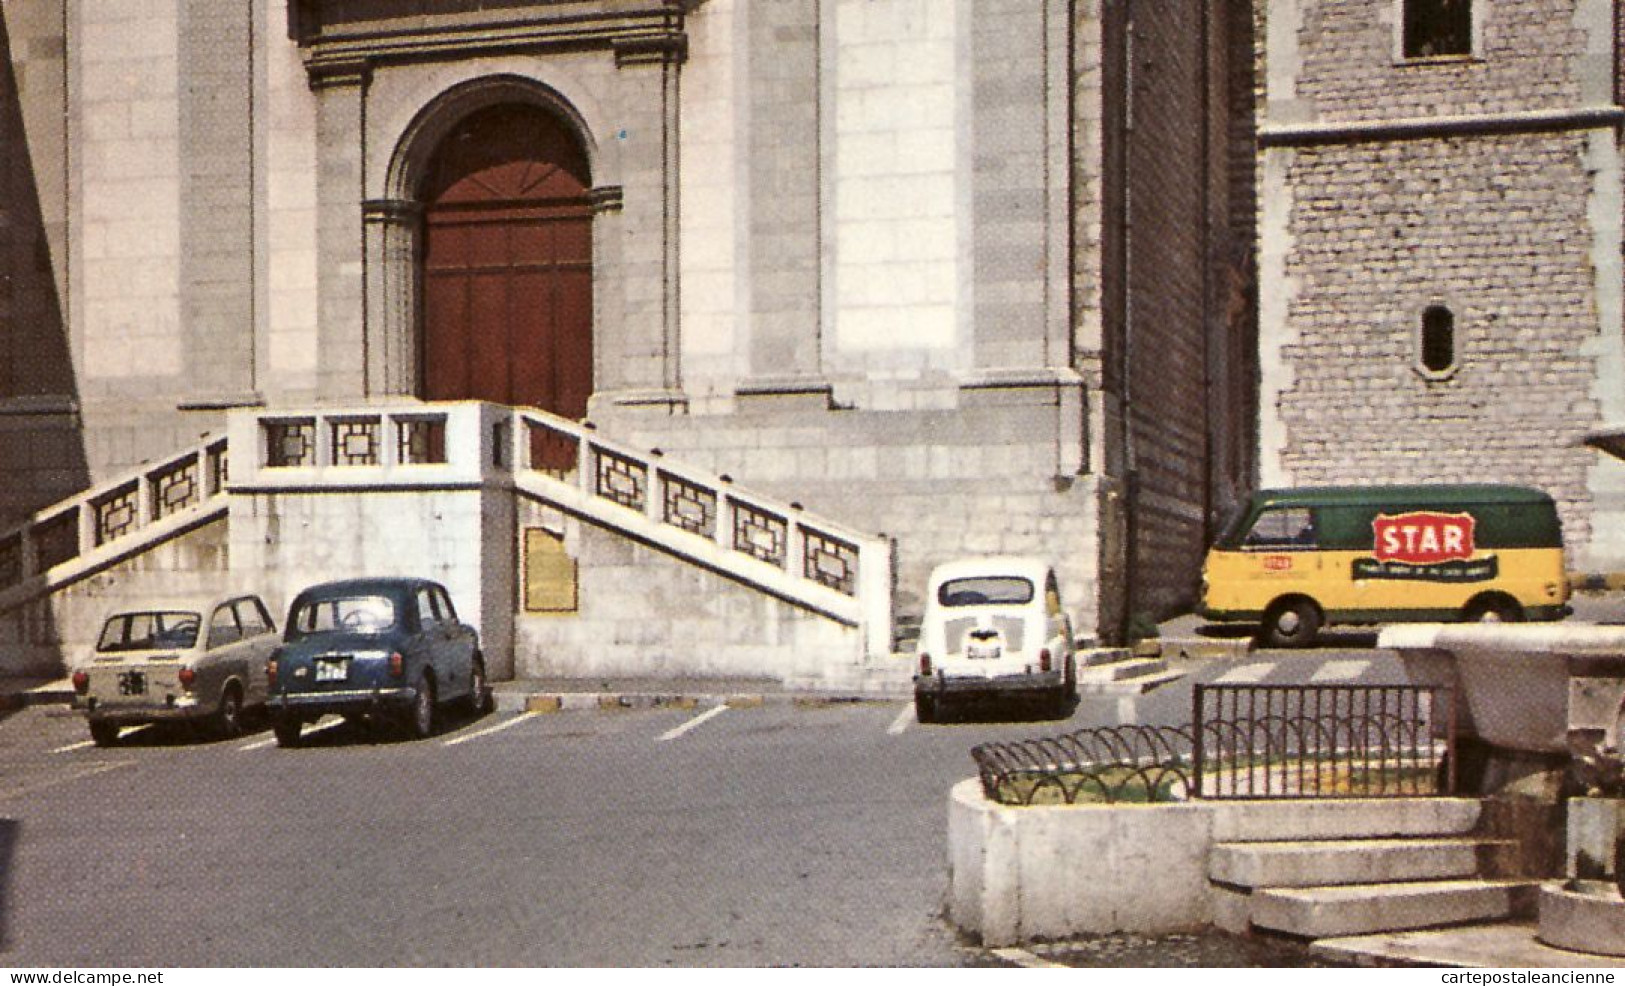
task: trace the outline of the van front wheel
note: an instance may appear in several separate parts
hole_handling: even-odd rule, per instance
[[[1305,647],[1311,644],[1318,634],[1322,620],[1319,609],[1312,601],[1305,599],[1290,599],[1276,603],[1266,612],[1260,632],[1260,639],[1263,646],[1287,648]]]
[[[1522,608],[1515,600],[1505,596],[1491,595],[1474,598],[1464,610],[1464,619],[1469,622],[1499,622],[1503,623],[1522,622],[1525,617]]]

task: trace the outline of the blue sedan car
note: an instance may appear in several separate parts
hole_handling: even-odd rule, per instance
[[[290,609],[283,642],[266,663],[270,689],[267,706],[279,746],[297,745],[304,724],[332,712],[351,720],[385,721],[402,726],[411,737],[422,738],[433,734],[439,705],[456,700],[475,716],[489,711],[491,698],[476,630],[460,621],[445,587],[435,582],[411,578],[368,578],[333,582],[307,588],[296,597]]]

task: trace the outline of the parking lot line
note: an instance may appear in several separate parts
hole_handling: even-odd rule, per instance
[[[1311,675],[1310,681],[1315,683],[1330,681],[1350,681],[1357,680],[1371,665],[1371,661],[1361,660],[1333,660],[1325,663]]]
[[[312,728],[303,729],[301,735],[303,739],[307,739],[314,735],[337,727],[346,724],[346,720],[339,717],[324,717]],[[247,752],[266,748],[275,744],[276,740],[273,736],[239,747],[239,752]]]
[[[663,742],[675,739],[704,723],[728,710],[729,706],[724,704],[715,707],[662,734],[657,738],[657,742]]]
[[[1276,667],[1273,662],[1242,665],[1232,668],[1215,679],[1215,683],[1226,684],[1255,684],[1260,682]]]
[[[94,740],[86,740],[56,748],[52,753],[64,753],[95,746]],[[124,738],[150,728],[150,724],[124,728],[120,732],[119,737]]]
[[[503,731],[530,719],[537,717],[540,713],[530,712],[524,712],[512,718],[481,730],[452,738],[444,741],[444,746],[452,746]]]
[[[1002,959],[1022,968],[1067,968],[1066,966],[1042,958],[1024,949],[1016,947],[994,948],[991,953]]]
[[[916,719],[915,705],[910,702],[905,704],[887,730],[889,735],[901,735]]]

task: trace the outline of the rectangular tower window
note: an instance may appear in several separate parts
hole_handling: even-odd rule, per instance
[[[1402,49],[1404,58],[1426,58],[1472,54],[1472,0],[1403,0],[1403,34]]]

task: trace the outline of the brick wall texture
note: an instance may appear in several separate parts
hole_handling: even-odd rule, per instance
[[[1598,331],[1586,214],[1589,186],[1582,136],[1518,135],[1299,149],[1290,168],[1295,246],[1287,261],[1287,275],[1302,282],[1288,313],[1297,338],[1281,354],[1293,369],[1293,384],[1278,396],[1289,439],[1280,459],[1295,482],[1303,484],[1399,481],[1509,481],[1543,486],[1561,500],[1570,539],[1589,539],[1589,515],[1578,510],[1595,453],[1574,444],[1598,414],[1591,392],[1597,366],[1582,348]],[[1445,304],[1455,315],[1458,370],[1444,380],[1419,373],[1419,324],[1424,307]]]
[[[1304,3],[1299,40],[1303,66],[1298,83],[1298,97],[1313,100],[1323,121],[1410,118],[1567,108],[1579,104],[1581,92],[1570,59],[1582,52],[1587,38],[1575,19],[1575,0],[1501,0],[1476,3],[1482,22],[1479,58],[1448,63],[1432,62],[1395,66],[1395,3],[1363,1],[1348,3]]]

